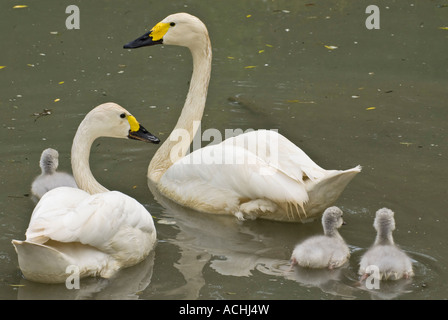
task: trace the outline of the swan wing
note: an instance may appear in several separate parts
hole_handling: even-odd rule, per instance
[[[303,182],[299,179],[295,179],[276,166],[243,147],[229,143],[222,143],[217,145],[207,146],[193,152],[174,163],[161,178],[159,186],[167,196],[184,205],[192,205],[197,208],[199,203],[210,203],[217,207],[234,208],[243,200],[258,199],[268,199],[278,203],[293,203],[301,205],[309,199]]]
[[[145,235],[151,234],[150,238],[155,238],[155,230],[152,218],[148,211],[134,199],[119,192],[113,191],[91,195],[79,189],[61,187],[46,193],[34,210],[26,235],[28,241],[43,243],[51,239],[63,243],[77,242],[95,247],[106,252],[111,252],[121,250],[131,250],[136,241],[144,241]]]
[[[225,140],[222,144],[237,146],[245,149],[253,153],[270,165],[284,174],[297,181],[303,182],[305,178],[309,178],[312,182],[324,177],[328,171],[322,168],[318,165],[302,150],[284,136],[273,130],[255,130]]]

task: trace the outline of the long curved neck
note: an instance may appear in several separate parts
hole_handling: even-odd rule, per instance
[[[189,89],[185,103],[180,116],[174,129],[167,140],[163,143],[154,156],[148,168],[148,178],[157,183],[169,167],[177,160],[185,156],[194,137],[199,127],[199,124],[202,118],[205,106],[211,70],[212,53],[211,48],[210,41],[207,34],[202,43],[199,43],[195,46],[190,48],[193,60],[193,71]]]
[[[90,169],[89,162],[90,149],[96,137],[92,136],[88,129],[85,119],[79,126],[74,139],[71,152],[71,164],[74,178],[79,188],[91,194],[99,193],[109,191],[107,189],[97,182],[95,178],[94,178]]]

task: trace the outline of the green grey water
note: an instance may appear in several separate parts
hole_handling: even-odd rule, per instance
[[[448,286],[447,225],[447,173],[448,29],[447,1],[207,1],[56,1],[42,0],[19,3],[29,7],[13,9],[15,2],[3,1],[0,5],[0,111],[0,299],[288,299],[446,299]],[[22,278],[11,239],[23,239],[34,205],[29,196],[31,182],[40,172],[38,164],[42,150],[51,146],[60,152],[60,170],[70,172],[70,148],[75,131],[85,114],[98,104],[113,101],[127,108],[150,131],[164,140],[175,125],[187,92],[192,68],[190,54],[186,48],[161,46],[131,50],[122,49],[123,44],[135,39],[169,14],[182,11],[196,15],[207,25],[213,46],[212,74],[202,129],[276,129],[305,151],[316,163],[327,169],[347,169],[360,164],[364,169],[348,186],[336,204],[343,209],[347,224],[339,231],[351,248],[352,257],[344,269],[309,273],[289,270],[289,258],[295,245],[305,238],[322,232],[319,220],[305,225],[257,220],[240,223],[234,218],[194,213],[154,198],[146,183],[147,165],[159,146],[117,139],[100,139],[95,142],[90,159],[92,171],[98,180],[109,189],[122,191],[144,204],[154,217],[158,234],[157,248],[142,264],[124,270],[113,280],[81,279],[81,289],[69,290],[63,285],[36,284]],[[374,240],[373,218],[376,210],[387,206],[396,212],[395,242],[412,258],[416,276],[409,281],[383,283],[379,290],[368,290],[358,285],[357,267],[361,256]],[[377,4],[380,10],[380,30],[367,30],[365,7]],[[76,4],[80,10],[80,29],[66,29],[66,6]]]

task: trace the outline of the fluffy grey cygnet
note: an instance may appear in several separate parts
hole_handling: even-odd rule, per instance
[[[366,269],[370,266],[376,266],[379,271],[379,276],[381,280],[397,280],[403,278],[408,279],[414,275],[411,259],[400,249],[395,244],[392,236],[392,232],[395,228],[394,212],[387,208],[382,208],[377,211],[373,226],[377,230],[377,235],[373,245],[363,256],[360,262],[359,274],[362,275],[361,281],[368,277],[374,269],[372,268],[368,274]]]
[[[343,213],[339,208],[334,206],[326,209],[322,217],[322,223],[325,235],[318,236],[314,236],[297,245],[292,254],[291,261],[293,266],[298,265],[302,267],[313,268],[327,268],[331,269],[340,267],[347,261],[350,256],[349,248],[339,233],[337,229],[341,227],[344,223],[343,218]]]
[[[63,172],[57,172],[58,164],[58,159],[59,155],[57,151],[51,148],[43,150],[40,160],[40,167],[42,172],[39,176],[35,178],[31,186],[32,199],[36,202],[48,191],[58,187],[65,186],[77,188],[77,185],[73,176],[67,173]]]

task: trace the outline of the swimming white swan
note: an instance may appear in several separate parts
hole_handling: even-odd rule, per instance
[[[408,279],[414,275],[411,259],[400,249],[395,244],[392,236],[392,232],[395,228],[394,212],[387,208],[382,208],[377,211],[373,226],[377,230],[377,235],[373,245],[362,257],[358,273],[362,276],[361,281],[366,279],[369,275],[377,276],[381,280],[397,280],[403,278]],[[380,274],[375,274],[375,267],[379,273]],[[371,267],[369,271],[368,266],[373,266],[373,268]]]
[[[297,245],[294,250],[291,257],[292,265],[297,265],[308,268],[326,268],[333,269],[341,266],[350,258],[350,252],[347,245],[339,233],[337,229],[341,227],[344,223],[343,218],[343,212],[337,207],[331,207],[326,209],[322,217],[322,222],[324,233],[324,235],[312,237]]]
[[[40,162],[41,174],[34,179],[31,186],[31,192],[33,201],[37,202],[48,191],[58,187],[65,186],[77,188],[77,185],[73,176],[70,174],[63,172],[57,172],[59,154],[57,150],[50,148],[48,148],[43,151],[41,155]]]
[[[89,168],[89,155],[92,143],[100,137],[128,138],[159,143],[158,139],[143,128],[127,110],[114,103],[104,103],[89,112],[79,126],[72,145],[71,156],[73,174],[80,189],[65,187],[56,188],[46,193],[41,199],[33,211],[27,231],[25,241],[12,240],[18,256],[19,265],[25,277],[29,280],[46,283],[58,283],[65,282],[68,276],[75,272],[81,277],[92,276],[111,277],[119,269],[136,264],[144,259],[155,245],[156,239],[156,232],[151,214],[136,200],[118,191],[109,191],[95,180]],[[70,265],[74,268],[67,270]]]
[[[336,200],[353,177],[362,170],[360,166],[344,171],[323,169],[315,163],[299,148],[283,136],[273,131],[260,130],[238,135],[219,144],[202,148],[186,155],[201,120],[205,105],[211,70],[212,52],[207,28],[198,18],[186,13],[177,13],[167,17],[142,36],[123,47],[128,49],[159,44],[184,46],[189,48],[193,58],[193,71],[186,101],[175,128],[170,136],[158,150],[149,164],[148,173],[149,183],[154,183],[163,195],[184,206],[208,213],[233,214],[241,219],[258,217],[272,220],[293,221],[305,221],[314,219]]]

